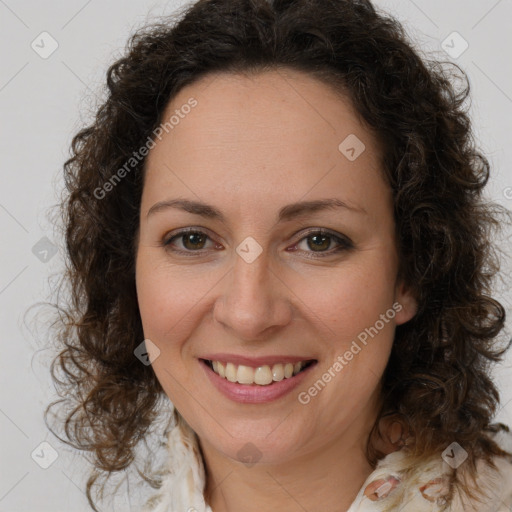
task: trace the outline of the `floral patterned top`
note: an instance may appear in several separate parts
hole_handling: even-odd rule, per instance
[[[458,483],[461,479],[453,479],[457,469],[467,457],[467,452],[454,441],[443,453],[415,466],[408,463],[407,445],[381,459],[374,470],[365,481],[354,501],[346,512],[389,512],[393,511],[408,512],[512,512],[512,457],[495,457],[496,471],[480,460],[477,461],[478,474],[476,484],[468,481],[471,490],[478,489],[480,500],[467,501],[467,495],[461,491]],[[214,512],[205,501],[203,494],[205,483],[204,465],[199,451],[197,436],[184,421],[180,421],[168,434],[167,450],[169,454],[167,467],[162,470],[163,481],[158,493],[148,500],[142,512]],[[512,434],[506,425],[498,424],[497,432],[488,434],[505,450],[512,453]]]

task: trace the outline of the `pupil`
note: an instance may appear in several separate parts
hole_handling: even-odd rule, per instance
[[[329,246],[329,236],[321,235],[314,235],[308,238],[311,240],[314,240],[314,246],[311,246],[311,244],[309,244],[311,249],[327,249]],[[319,242],[320,239],[320,244]]]
[[[196,233],[190,233],[192,234],[185,235],[184,238],[184,243],[185,247],[194,249],[195,248],[199,248],[197,244],[201,244],[201,239],[204,238],[202,234]],[[191,246],[188,245],[190,242]]]

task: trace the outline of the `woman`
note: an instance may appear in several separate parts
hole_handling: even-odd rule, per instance
[[[369,1],[311,0],[209,0],[187,7],[178,23],[162,22],[134,35],[127,55],[111,66],[107,79],[109,94],[93,125],[76,134],[65,170],[69,193],[64,205],[69,266],[67,277],[72,297],[59,337],[67,346],[53,364],[67,373],[62,385],[73,406],[66,423],[66,441],[93,452],[96,470],[86,488],[92,507],[91,489],[101,472],[110,475],[131,465],[138,442],[147,438],[159,414],[170,404],[166,468],[141,474],[159,490],[144,510],[177,512],[282,510],[377,511],[389,510],[506,511],[512,504],[512,437],[507,426],[492,423],[500,397],[490,375],[490,363],[499,361],[506,349],[497,347],[505,316],[503,306],[489,295],[497,265],[490,237],[498,222],[498,210],[481,199],[489,174],[488,161],[474,146],[464,104],[469,88],[457,91],[442,65],[421,61],[395,20],[377,13]]]

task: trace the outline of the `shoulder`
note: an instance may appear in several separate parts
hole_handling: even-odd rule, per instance
[[[204,466],[201,458],[197,436],[179,415],[177,421],[168,432],[166,449],[167,463],[159,472],[162,482],[158,492],[147,500],[142,512],[174,512],[178,511],[189,512],[213,512],[204,499],[203,492],[205,480]]]
[[[512,504],[512,456],[502,457],[493,456],[494,469],[480,459],[476,462],[477,470],[476,481],[466,479],[464,463],[468,455],[465,449],[454,441],[443,452],[424,460],[420,464],[412,462],[406,447],[391,453],[379,461],[378,465],[366,481],[348,512],[384,512],[398,510],[405,512],[411,511],[418,512],[508,512]],[[485,433],[505,451],[512,453],[512,434],[507,426],[498,423],[493,430]],[[480,498],[468,499],[463,490],[464,484]]]
[[[467,453],[464,448],[454,442],[442,452],[419,463],[412,463],[406,445],[400,450],[390,453],[382,459],[363,485],[355,500],[347,512],[390,512],[399,510],[405,512],[510,512],[512,505],[512,456],[492,458],[496,469],[491,468],[482,461],[477,462],[477,481],[470,484],[488,496],[484,501],[464,502],[464,495],[460,490],[460,482],[465,481],[463,468]],[[167,444],[168,463],[162,472],[162,485],[158,493],[147,502],[142,512],[173,512],[180,510],[191,512],[211,512],[211,508],[205,503],[203,494],[204,482],[204,470],[200,455],[196,436],[186,424],[181,423],[170,431]],[[493,432],[485,432],[504,450],[512,454],[512,434],[507,426],[498,423]]]

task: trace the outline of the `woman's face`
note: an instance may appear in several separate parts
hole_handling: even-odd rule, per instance
[[[391,191],[382,178],[378,140],[359,122],[349,101],[334,94],[327,86],[300,72],[280,70],[261,74],[254,78],[225,74],[211,75],[181,90],[165,111],[164,123],[174,116],[147,157],[136,265],[137,291],[144,333],[155,373],[171,401],[206,445],[232,459],[279,463],[341,440],[363,448],[379,403],[379,382],[389,357],[396,326],[414,316],[415,302],[397,280],[398,261],[395,242]],[[287,378],[290,362],[316,361],[296,376]],[[203,360],[218,359],[227,375],[221,378]]]

